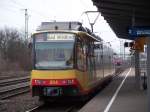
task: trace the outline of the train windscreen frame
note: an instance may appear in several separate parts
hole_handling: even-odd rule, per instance
[[[72,69],[74,65],[73,60],[74,52],[75,34],[69,33],[42,33],[34,35],[34,54],[35,54],[34,56],[35,60],[34,65],[35,69]]]

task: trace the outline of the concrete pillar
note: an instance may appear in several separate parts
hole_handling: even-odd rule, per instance
[[[147,90],[148,104],[148,112],[150,112],[150,37],[148,37],[147,42]]]

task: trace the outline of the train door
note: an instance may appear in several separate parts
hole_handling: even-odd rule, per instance
[[[85,42],[84,41],[84,40],[77,39],[76,48],[76,63],[77,71],[78,69],[77,75],[79,79],[80,80],[81,80],[83,85],[85,86],[83,87],[87,87],[88,83],[87,85],[89,78],[86,71],[87,71],[87,65],[86,64],[87,60],[86,62],[87,58],[86,49],[87,47]]]
[[[79,39],[77,41],[76,47],[76,51],[77,57],[76,55],[77,59],[77,69],[83,72],[86,70],[86,56],[84,46],[84,41],[83,41]]]

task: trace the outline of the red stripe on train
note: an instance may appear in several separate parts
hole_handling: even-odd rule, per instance
[[[77,80],[75,79],[32,79],[32,86],[38,85],[43,86],[63,86],[74,85],[78,85],[79,84]]]

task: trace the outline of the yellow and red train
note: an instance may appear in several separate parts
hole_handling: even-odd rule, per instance
[[[41,100],[46,100],[50,98],[75,97],[86,96],[93,92],[98,88],[106,81],[110,80],[115,70],[114,66],[112,62],[113,58],[113,50],[107,45],[103,42],[101,38],[91,33],[89,29],[82,27],[82,24],[78,22],[43,22],[37,31],[37,32],[32,35],[33,41],[33,69],[31,73],[31,90],[33,96],[39,96]]]

